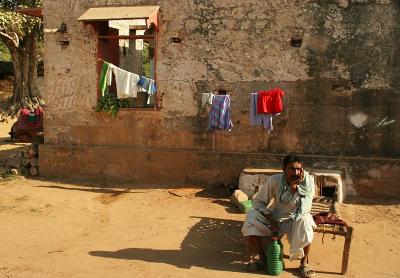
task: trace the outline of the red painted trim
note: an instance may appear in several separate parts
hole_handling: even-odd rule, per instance
[[[158,9],[157,9],[156,13],[156,17],[155,36],[154,35],[155,39],[154,45],[155,43],[154,50],[154,78],[157,88],[157,92],[155,96],[156,96],[154,102],[154,110],[159,110],[158,103],[159,97],[161,94],[159,93],[157,81],[157,69],[158,45],[158,30],[159,16]]]
[[[155,30],[158,31],[159,27],[159,9],[157,8],[149,17],[147,21],[146,19],[147,26],[149,29],[152,24],[156,25],[155,26]]]
[[[39,17],[39,18],[43,18],[42,8],[17,8],[16,10],[15,8],[15,12],[23,14],[30,16]]]
[[[100,58],[99,49],[100,45],[99,34],[99,28],[98,23],[88,23],[92,25],[96,35],[96,66],[97,76],[96,80],[97,96],[97,101],[99,100],[100,96],[99,80],[102,66],[99,59]]]

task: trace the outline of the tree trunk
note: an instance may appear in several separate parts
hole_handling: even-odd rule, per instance
[[[37,44],[37,40],[32,36],[31,50],[29,55],[30,59],[29,64],[30,69],[29,70],[29,84],[28,82],[29,92],[30,96],[34,97],[39,95],[38,88],[37,89],[38,63]]]
[[[21,99],[22,91],[21,80],[23,79],[22,76],[22,72],[20,60],[21,58],[16,47],[15,49],[10,49],[10,52],[12,60],[14,72],[13,87],[13,95],[9,111],[11,114],[15,114],[18,110],[19,107],[15,107],[16,104],[18,99]]]
[[[37,79],[37,67],[38,63],[36,35],[32,33],[25,36],[21,45],[17,48],[11,48],[10,51],[12,59],[14,71],[14,82],[13,95],[8,113],[12,115],[16,114],[21,107],[26,108],[32,108],[38,104],[38,101],[31,102],[33,97],[40,97],[38,92],[36,83]]]

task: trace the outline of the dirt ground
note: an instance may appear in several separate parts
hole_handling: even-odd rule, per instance
[[[265,273],[246,274],[241,269],[244,247],[240,231],[244,216],[229,205],[225,188],[211,188],[191,195],[180,197],[167,192],[171,186],[149,186],[87,182],[71,182],[21,177],[0,181],[0,277],[201,277],[263,277]],[[400,200],[363,200],[353,199],[339,207],[342,216],[355,229],[350,254],[349,270],[346,277],[400,277]],[[315,269],[318,277],[339,277],[343,244],[343,239],[339,236],[334,242],[331,235],[325,235],[323,244],[321,235],[317,234],[312,246],[310,263]],[[4,160],[10,153],[26,145],[6,142],[10,124],[1,123],[0,159]],[[290,262],[286,259],[286,269],[280,277],[298,277],[297,262]],[[288,244],[284,242],[286,254]]]

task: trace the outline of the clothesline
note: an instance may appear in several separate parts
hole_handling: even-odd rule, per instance
[[[270,133],[273,129],[272,121],[273,117],[279,115],[283,110],[283,105],[282,98],[285,93],[279,88],[275,88],[267,91],[260,91],[256,93],[252,93],[250,96],[250,113],[249,122],[251,126],[263,126]],[[211,130],[221,129],[230,131],[233,126],[231,119],[230,105],[230,97],[225,90],[219,90],[217,95],[210,93],[202,93],[201,106],[209,109],[209,124],[208,128]]]
[[[281,98],[285,93],[277,88],[269,91],[261,91],[251,94],[250,105],[250,125],[255,126],[263,126],[269,133],[273,130],[272,121],[273,117],[279,115],[282,110],[283,106]],[[230,131],[233,126],[230,113],[230,97],[227,91],[220,89],[217,94],[208,93],[202,95],[202,107],[207,105],[211,107],[209,118],[209,123],[208,128],[211,130],[222,129]],[[97,57],[97,61],[103,62],[103,69],[105,64],[111,65],[114,74],[116,78],[117,88],[117,98],[136,97],[138,92],[137,85],[141,86],[150,96],[156,92],[154,80],[123,70],[103,59]],[[71,41],[70,43],[91,55],[95,56],[97,54]],[[350,68],[369,61],[365,60],[348,66]],[[151,100],[148,97],[148,103]]]
[[[119,98],[137,97],[137,93],[141,88],[146,91],[150,96],[156,93],[157,89],[155,84],[155,80],[129,72],[116,66],[105,60],[101,58],[97,57],[97,61],[103,62],[103,67],[101,75],[99,81],[103,95],[106,85],[111,85],[111,75],[107,78],[103,74],[107,75],[108,72],[107,69],[103,72],[105,62],[109,65],[112,65],[112,69],[114,74],[116,78],[117,88],[117,94]],[[97,54],[80,45],[70,41],[71,44],[80,49],[93,56]],[[147,103],[150,104],[150,98],[148,98]]]
[[[108,62],[103,60],[102,70],[99,81],[99,85],[102,96],[105,91],[107,86],[110,86],[112,82],[112,74],[114,74],[115,78],[117,93],[117,99],[132,98],[137,98],[137,93],[142,90],[146,91],[149,96],[154,95],[157,90],[154,80],[125,70],[118,67]],[[150,96],[147,100],[147,104],[150,104]]]
[[[71,40],[70,43],[84,51],[91,55],[96,56],[96,53],[95,52],[91,52],[91,51],[77,44],[72,42]],[[97,61],[106,62],[111,64],[111,63],[101,58],[99,58],[97,57]],[[94,57],[95,58],[96,60],[96,57]]]
[[[92,52],[89,50],[71,41],[69,41],[70,43],[78,48],[79,48],[84,51],[93,56],[95,56],[92,58],[96,59],[96,53],[94,52]],[[102,58],[97,58],[100,59],[103,61],[105,61],[101,59]]]

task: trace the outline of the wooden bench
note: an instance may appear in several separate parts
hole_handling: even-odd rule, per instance
[[[347,225],[327,224],[317,224],[317,228],[314,228],[314,232],[325,234],[331,234],[335,236],[344,236],[344,245],[343,249],[342,258],[341,274],[343,275],[347,272],[350,250],[351,243],[353,231],[352,227]],[[321,213],[329,213],[336,214],[335,201],[335,197],[332,198],[320,196],[314,198],[312,206],[311,213],[313,216],[317,215]]]

